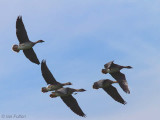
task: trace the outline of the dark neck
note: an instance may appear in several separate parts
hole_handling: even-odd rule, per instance
[[[37,40],[39,41],[33,42],[34,45],[38,43],[41,43],[41,41]]]

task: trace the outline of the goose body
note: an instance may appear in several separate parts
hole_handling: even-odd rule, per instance
[[[49,96],[52,97],[63,96],[67,96],[73,94],[75,92],[82,92],[87,90],[81,89],[75,89],[67,87],[68,88],[61,88],[55,91],[56,92],[51,92],[53,93]]]
[[[23,23],[22,18],[21,16],[18,16],[16,23],[16,33],[19,43],[19,45],[16,44],[12,46],[12,50],[18,53],[20,50],[23,50],[23,52],[26,57],[27,58],[32,62],[36,64],[40,64],[39,60],[38,60],[37,56],[34,51],[32,47],[35,45],[35,44],[44,42],[43,40],[39,40],[35,42],[30,41],[27,34],[25,27]]]
[[[76,114],[80,116],[85,117],[86,116],[80,107],[77,101],[72,95],[74,92],[80,92],[87,91],[83,89],[79,89],[67,88],[61,88],[59,89],[54,92],[53,91],[51,95],[50,93],[50,96],[51,98],[60,97],[65,104]]]
[[[59,84],[55,84],[57,85],[49,85],[46,87],[47,91],[52,91],[57,90],[63,87],[63,85]]]
[[[32,42],[24,42],[26,43],[19,44],[18,49],[19,50],[24,50],[32,48],[35,44]]]
[[[112,73],[117,72],[121,69],[117,68],[114,68],[110,69],[106,69],[107,74],[108,73]]]
[[[94,89],[98,89],[101,88],[108,94],[116,101],[122,104],[126,104],[126,103],[122,97],[120,95],[117,90],[114,86],[112,86],[113,83],[117,83],[117,81],[112,81],[108,79],[102,79],[104,80],[100,80],[94,83],[93,86]]]

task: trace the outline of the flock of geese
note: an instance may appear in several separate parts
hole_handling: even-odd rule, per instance
[[[46,87],[42,87],[41,91],[44,93],[51,91],[52,91],[50,95],[51,98],[60,97],[65,104],[75,113],[80,116],[84,117],[86,116],[78,104],[78,103],[74,97],[71,95],[75,92],[83,92],[87,90],[83,89],[72,89],[74,88],[64,87],[64,86],[68,85],[72,85],[72,83],[70,82],[65,83],[61,83],[57,81],[56,80],[48,68],[45,60],[42,60],[41,65],[41,69],[42,75],[48,86]],[[125,92],[129,94],[130,92],[129,87],[128,89],[128,84],[127,82],[124,74],[119,71],[124,68],[130,69],[133,67],[129,66],[123,66],[116,64],[114,64],[114,61],[110,61],[112,62],[109,62],[104,65],[104,69],[102,69],[102,73],[105,74],[109,73],[116,81],[114,81],[107,79],[103,79],[98,81],[93,84],[93,89],[97,89],[101,88],[107,93],[116,101],[122,104],[126,104],[126,102],[120,95],[117,90],[114,86],[111,85],[114,83],[118,83],[123,90]],[[35,44],[44,42],[43,40],[39,40],[35,42],[30,41],[29,39],[22,20],[22,16],[18,16],[16,23],[16,34],[19,41],[19,45],[13,45],[12,50],[18,53],[21,50],[23,50],[24,55],[32,62],[39,65],[40,63],[33,49],[33,47]]]

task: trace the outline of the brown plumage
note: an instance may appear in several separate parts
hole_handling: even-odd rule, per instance
[[[76,114],[80,116],[85,117],[86,116],[78,104],[77,100],[71,95],[75,92],[83,92],[87,90],[83,89],[76,89],[70,88],[66,87],[68,88],[61,88],[57,90],[51,94],[50,95],[51,98],[54,98],[59,96],[68,107]]]
[[[107,93],[116,101],[125,105],[126,103],[122,97],[121,97],[116,88],[111,85],[114,83],[118,83],[116,81],[112,81],[108,79],[103,79],[105,80],[100,80],[94,83],[93,86],[94,89],[98,89],[101,88]]]
[[[105,69],[102,69],[102,73],[106,74],[109,73],[113,78],[117,80],[120,86],[123,90],[124,91],[129,94],[130,92],[129,87],[128,89],[128,84],[124,74],[119,71],[124,68],[130,69],[133,67],[129,66],[123,66],[116,64],[112,63],[115,61],[112,61],[104,65]]]
[[[68,85],[72,85],[72,83],[71,82],[63,83],[57,82],[56,80],[48,68],[46,64],[46,61],[44,60],[42,60],[41,65],[41,69],[42,75],[47,84],[49,84],[49,86],[48,87],[44,87],[42,88],[42,92],[46,92],[56,90],[63,87],[63,86]]]
[[[22,16],[18,16],[16,23],[16,33],[18,40],[20,44],[18,45],[13,45],[12,50],[16,52],[20,52],[18,51],[23,50],[23,52],[28,59],[32,62],[39,65],[40,63],[37,57],[37,56],[34,51],[32,47],[35,45],[35,44],[44,42],[43,40],[39,40],[35,42],[30,41],[27,34],[25,27],[22,20]]]
[[[46,61],[44,60],[42,60],[41,65],[41,69],[42,75],[47,84],[58,84],[60,83],[56,81],[56,80],[48,68],[47,64],[46,66]]]
[[[33,48],[28,49],[24,50],[23,51],[24,55],[32,62],[38,64],[39,66],[40,63],[35,52],[34,52]]]
[[[86,117],[86,116],[82,110],[79,106],[77,100],[71,95],[67,95],[69,96],[62,96],[61,98],[66,105],[75,113],[80,116],[85,117]]]

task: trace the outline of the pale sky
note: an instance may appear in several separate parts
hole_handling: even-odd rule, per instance
[[[0,60],[0,109],[0,119],[2,115],[27,115],[22,120],[95,120],[159,120],[160,94],[160,80],[159,76],[160,66],[160,46],[159,48],[160,40],[160,1],[156,0],[150,1],[146,0],[87,0],[16,0],[0,0],[0,31],[1,35]],[[39,66],[30,62],[22,53],[24,52],[16,53],[11,50],[12,44],[18,44],[15,25],[18,15],[21,15],[30,40],[35,41],[41,39],[46,41],[33,47],[40,61],[45,59],[50,70],[58,82],[73,82],[72,88],[83,88],[88,91],[74,95],[82,109],[87,116],[86,118],[80,117],[72,112],[63,102],[60,98],[51,99],[49,96],[50,92],[45,94],[41,92],[41,88],[47,86],[41,74],[40,64]],[[131,93],[132,94],[125,94],[118,84],[114,85],[128,104],[123,105],[115,101],[101,89],[97,90],[92,89],[93,83],[101,79],[108,79],[115,80],[109,75],[105,75],[100,72],[104,64],[112,60],[121,65],[129,65],[133,67],[133,69],[125,69],[121,71],[125,73]]]

